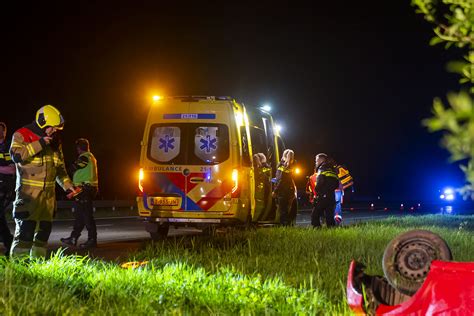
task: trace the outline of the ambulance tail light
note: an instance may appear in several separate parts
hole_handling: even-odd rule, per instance
[[[232,197],[237,197],[239,193],[239,183],[238,178],[239,176],[238,169],[233,169],[232,174],[232,183],[233,185],[231,193]]]
[[[144,177],[144,173],[143,168],[140,168],[138,178],[138,187],[141,193],[145,192],[144,191],[143,186]]]

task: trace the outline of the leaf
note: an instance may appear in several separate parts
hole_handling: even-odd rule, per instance
[[[444,106],[440,98],[435,98],[433,101],[433,108],[432,112],[436,115],[438,116],[443,115],[445,111]]]
[[[445,41],[444,40],[437,36],[432,38],[431,39],[429,43],[429,45],[433,46],[441,43]]]
[[[469,64],[469,63],[466,62],[461,60],[458,60],[454,61],[447,62],[446,69],[448,72],[462,74],[464,70],[464,69],[468,68]]]
[[[457,94],[455,93],[449,93],[447,97],[449,103],[454,110],[457,118],[460,119],[464,119],[470,117],[470,116],[472,112],[472,101],[470,95],[465,92],[461,92]]]
[[[442,121],[436,118],[428,118],[430,119],[425,119],[422,121],[422,125],[427,127],[430,132],[435,132],[443,129],[444,127],[444,125]]]

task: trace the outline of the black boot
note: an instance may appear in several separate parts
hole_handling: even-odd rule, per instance
[[[60,241],[65,244],[71,246],[75,247],[77,244],[77,240],[79,240],[75,237],[71,237],[73,236],[66,238],[60,238]]]
[[[87,241],[79,246],[80,248],[85,249],[93,248],[97,247],[97,243],[96,239],[88,239]]]

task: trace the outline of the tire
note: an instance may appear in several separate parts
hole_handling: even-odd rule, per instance
[[[389,283],[396,289],[402,293],[411,296],[421,287],[429,271],[432,260],[439,260],[448,261],[452,260],[452,255],[450,249],[445,241],[438,235],[432,232],[425,230],[413,230],[397,236],[389,243],[385,250],[383,258],[383,268],[384,274]]]
[[[203,227],[202,231],[202,235],[206,236],[210,236],[211,237],[215,236],[216,231],[216,227],[211,225],[206,225],[208,226]]]
[[[149,231],[151,239],[154,241],[157,241],[166,239],[167,236],[169,231],[169,224],[157,224],[156,223],[157,227],[156,231]]]

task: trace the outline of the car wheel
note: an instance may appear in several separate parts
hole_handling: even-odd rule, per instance
[[[432,260],[442,260],[447,261],[452,260],[451,252],[446,242],[438,235],[432,232],[425,230],[413,230],[397,236],[389,243],[385,250],[383,258],[383,270],[386,278],[393,287],[402,293],[408,295],[413,295],[422,285],[429,271]]]
[[[167,236],[169,231],[169,225],[167,224],[157,224],[156,231],[149,231],[151,239],[154,241],[158,241],[161,240],[166,239]]]

